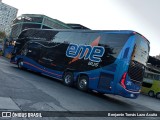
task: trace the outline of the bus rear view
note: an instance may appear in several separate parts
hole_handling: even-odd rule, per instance
[[[121,77],[120,83],[121,89],[120,87],[116,87],[120,90],[119,94],[121,94],[123,96],[131,98],[137,98],[141,90],[141,86],[143,79],[144,74],[146,65],[148,60],[150,47],[149,46],[149,42],[146,38],[139,34],[135,32],[133,38],[134,39],[133,42],[130,43],[133,48],[131,46],[130,48],[132,52],[131,53],[129,58],[130,58],[128,62],[126,63],[128,67],[128,71],[125,67],[127,66],[125,65],[123,66],[126,66],[122,69],[126,69],[126,72],[123,73]],[[127,47],[124,54],[124,57],[127,52],[129,52],[128,51]]]

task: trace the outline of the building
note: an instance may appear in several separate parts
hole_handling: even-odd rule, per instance
[[[24,29],[33,28],[48,29],[72,29],[71,27],[64,23],[56,19],[51,18],[47,16],[38,14],[22,14],[22,15],[16,18],[13,22],[11,33],[11,37],[14,39],[16,39],[19,35]]]
[[[150,56],[149,57],[147,65],[147,70],[155,73],[159,73],[160,75],[160,60],[154,57]]]
[[[17,15],[18,9],[15,8],[4,3],[2,3],[2,0],[0,0],[0,31],[5,32],[8,36],[10,33],[11,29],[11,25],[13,21],[16,17]]]
[[[160,54],[158,55],[156,55],[155,58],[160,60]]]
[[[80,24],[78,24],[68,23],[67,25],[71,27],[73,29],[83,29],[90,30],[90,29]]]

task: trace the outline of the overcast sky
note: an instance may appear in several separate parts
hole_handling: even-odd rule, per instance
[[[1,1],[5,3],[15,7],[19,9],[18,14],[18,15],[25,14],[43,14],[53,18],[56,19],[60,20],[66,23],[79,23],[83,25],[92,29],[99,30],[133,30],[138,32],[145,36],[150,42],[150,48],[151,46],[150,55],[153,56],[160,54],[160,42],[159,38],[160,34],[159,35],[160,23],[160,17],[159,13],[160,9],[160,0],[3,0]]]

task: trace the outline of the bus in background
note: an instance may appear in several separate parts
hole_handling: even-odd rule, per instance
[[[160,74],[148,71],[145,71],[144,78],[142,85],[142,89],[141,92],[145,94],[147,94],[151,97],[155,97],[160,99]]]
[[[39,39],[35,40],[31,38],[27,38],[29,39],[19,51],[20,52],[15,52],[14,56],[11,59],[11,63],[17,64],[19,68],[23,68],[35,71],[40,73],[57,79],[62,80],[65,85],[70,86],[77,85],[78,88],[83,91],[92,90],[105,94],[113,94],[118,95],[129,98],[137,98],[140,93],[145,67],[149,56],[149,51],[150,49],[148,40],[138,33],[133,31],[108,31],[86,30],[52,30],[53,38],[47,41]]]
[[[10,59],[11,57],[12,52],[14,48],[15,44],[16,41],[10,38],[5,38],[3,41],[3,56]]]

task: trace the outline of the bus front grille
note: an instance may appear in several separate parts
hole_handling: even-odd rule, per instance
[[[144,65],[141,64],[135,61],[131,61],[128,71],[128,75],[130,76],[132,82],[136,84],[141,85],[142,80],[143,82],[144,68],[145,68]]]

